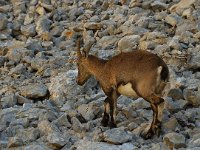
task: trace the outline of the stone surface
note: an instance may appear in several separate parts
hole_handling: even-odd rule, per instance
[[[119,40],[118,44],[118,48],[122,51],[127,51],[125,50],[129,51],[128,50],[130,51],[134,49],[135,49],[139,42],[140,36],[136,35],[129,35],[131,36],[126,36]]]
[[[115,129],[108,130],[105,132],[104,133],[104,140],[110,143],[116,144],[120,144],[128,142],[132,139],[132,135],[129,133],[121,129],[113,128]]]
[[[39,99],[45,97],[47,95],[48,91],[47,87],[43,84],[32,84],[34,85],[29,85],[21,87],[20,92],[22,96],[32,99]]]
[[[185,143],[185,137],[181,134],[177,134],[179,133],[171,132],[173,133],[169,133],[164,136],[163,139],[164,144],[168,146],[170,149],[177,148],[181,148],[186,146]]]

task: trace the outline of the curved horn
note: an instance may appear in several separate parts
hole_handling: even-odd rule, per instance
[[[80,49],[80,39],[79,37],[76,44],[77,50],[77,54],[78,58],[81,58],[82,57]]]

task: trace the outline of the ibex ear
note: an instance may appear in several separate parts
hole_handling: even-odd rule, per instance
[[[77,51],[77,56],[79,60],[81,57],[82,57],[80,49],[80,39],[79,37],[76,43]]]
[[[88,54],[83,48],[82,53],[82,57],[87,58],[88,56]]]

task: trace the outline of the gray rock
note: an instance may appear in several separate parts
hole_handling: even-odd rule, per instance
[[[31,127],[31,128],[26,129],[22,129],[18,130],[16,136],[22,139],[23,143],[29,143],[34,141],[40,137],[40,133],[39,129]]]
[[[58,118],[59,119],[54,120],[54,123],[59,126],[64,126],[69,128],[70,126],[71,128],[71,125],[68,119],[68,117],[66,113],[65,113]]]
[[[183,99],[183,94],[181,89],[174,88],[176,89],[170,89],[169,94],[168,92],[168,96],[174,99],[175,100]]]
[[[0,67],[3,67],[6,60],[6,59],[4,56],[0,56]]]
[[[27,127],[30,125],[29,122],[28,118],[18,118],[20,119],[13,120],[9,125],[10,127],[19,126],[21,125],[22,126],[26,128]],[[23,128],[22,130],[24,130]]]
[[[103,26],[103,24],[102,23],[88,22],[89,23],[85,23],[84,26],[86,29],[91,30],[100,30]]]
[[[17,65],[16,67],[11,69],[9,73],[9,75],[19,75],[20,77],[21,74],[25,74],[26,72],[26,67],[22,64]]]
[[[150,105],[147,101],[142,98],[138,98],[138,99],[133,101],[130,105],[133,109],[145,109],[150,108]]]
[[[15,61],[13,62],[19,63],[22,59],[23,58],[26,56],[30,56],[30,57],[34,55],[34,52],[25,48],[10,48],[7,54],[7,56],[10,61]]]
[[[166,23],[170,24],[172,26],[176,26],[180,21],[180,17],[179,16],[174,14],[169,14],[171,15],[167,15],[165,19]]]
[[[29,11],[26,15],[24,21],[24,25],[27,25],[33,23],[35,14],[35,6],[30,6]]]
[[[167,120],[163,120],[163,127],[166,129],[173,131],[175,131],[175,130],[178,126],[179,125],[177,119],[174,117],[170,118],[168,119],[170,120],[165,121]]]
[[[116,128],[108,130],[107,131],[103,133],[104,140],[110,143],[116,144],[120,144],[128,142],[132,140],[132,136],[131,134],[127,132],[122,129]]]
[[[192,6],[190,5],[193,5],[194,4],[196,0],[187,1],[183,0],[180,1],[180,2],[171,6],[169,10],[172,12],[175,11],[178,13],[179,13],[188,8]]]
[[[41,136],[44,135],[48,136],[49,135],[55,132],[60,132],[56,125],[55,124],[48,122],[50,121],[44,120],[42,122],[41,120],[38,124],[38,129],[40,130]]]
[[[123,37],[120,41],[119,39],[118,46],[118,48],[122,51],[130,51],[134,49],[136,49],[137,46],[139,42],[140,36],[138,35],[131,35]]]
[[[1,97],[0,103],[2,108],[5,108],[12,107],[17,104],[17,100],[15,94],[10,94],[6,96],[2,98]]]
[[[95,103],[92,103],[88,104],[83,104],[78,107],[78,112],[88,121],[93,120],[100,111],[100,107],[94,104]]]
[[[30,24],[30,25],[21,26],[21,30],[22,34],[28,37],[32,37],[36,35],[35,25],[34,24]]]
[[[155,1],[152,3],[151,4],[152,9],[155,10],[161,10],[159,11],[163,10],[166,10],[168,6],[167,4],[160,1],[156,1],[158,0]]]
[[[43,34],[42,33],[47,31],[48,32],[50,28],[51,20],[50,20],[45,16],[41,16],[43,17],[40,17],[36,23],[36,31],[38,34],[39,35]]]
[[[25,7],[26,4],[25,3],[27,2],[23,1],[17,0],[15,1],[11,1],[11,2],[13,6],[13,11],[15,16],[16,14],[16,16],[26,11],[26,5]]]
[[[181,48],[181,44],[178,42],[180,41],[179,36],[175,36],[169,41],[168,45],[172,48],[176,50],[180,50]]]
[[[22,96],[17,93],[16,95],[17,103],[21,105],[25,103],[33,103],[33,101]]]
[[[47,136],[47,140],[50,146],[51,147],[55,149],[63,147],[69,140],[70,137],[66,137],[63,135],[57,132],[53,132],[55,133],[52,133]]]
[[[48,60],[44,59],[46,58],[41,58],[38,57],[34,58],[31,60],[31,68],[38,71],[39,70],[44,66],[47,64]]]
[[[76,95],[81,92],[81,88],[77,86],[73,86],[77,84],[76,83],[75,79],[77,72],[76,70],[68,70],[70,71],[60,73],[56,76],[51,78],[50,81],[50,85],[49,83],[48,88],[50,92],[52,102],[53,102],[59,106],[63,105],[66,100],[67,97],[75,97],[72,95]]]
[[[47,95],[48,91],[47,87],[43,84],[34,84],[30,85],[24,86],[20,88],[20,92],[22,96],[32,99],[38,99],[43,98]]]
[[[198,91],[196,92],[190,89],[187,89],[187,88],[183,90],[183,95],[184,99],[188,101],[188,102],[194,106],[199,106],[200,104],[200,95]]]
[[[6,28],[8,23],[8,21],[5,15],[1,13],[0,14],[0,30],[2,30]]]
[[[125,143],[121,145],[116,145],[103,142],[94,142],[82,140],[76,143],[75,144],[73,147],[78,150],[95,150],[93,149],[100,150],[120,150],[124,149],[129,150],[134,150],[132,149],[136,150],[138,149],[137,147],[130,143]]]
[[[74,21],[77,17],[78,19],[78,16],[82,15],[84,12],[84,8],[82,7],[78,8],[74,7],[76,8],[72,8],[69,12],[69,17],[71,21]]]
[[[192,146],[190,147],[200,147],[200,135],[197,131],[196,134],[193,135],[191,139],[190,139],[188,144]]]
[[[97,46],[102,48],[103,49],[107,49],[111,48],[116,44],[117,40],[118,39],[114,36],[105,36],[103,37],[99,40],[97,42]]]
[[[42,47],[42,43],[41,40],[29,38],[26,42],[26,47],[31,50],[36,51],[42,51],[45,49]]]
[[[9,137],[8,148],[22,146],[23,144],[23,140],[19,137],[11,137],[10,139]]]
[[[51,150],[48,146],[47,147],[45,143],[42,144],[31,144],[27,146],[24,146],[24,150],[32,150],[30,149],[39,150]]]
[[[168,134],[164,135],[163,140],[164,144],[168,146],[170,149],[177,148],[182,148],[186,146],[185,139],[185,138],[182,134],[178,134],[178,133],[173,132],[171,133],[166,133]]]
[[[81,123],[76,117],[72,117],[71,121],[72,123],[72,129],[76,132],[81,133],[85,130],[83,125]]]

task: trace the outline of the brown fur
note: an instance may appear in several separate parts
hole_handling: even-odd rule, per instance
[[[85,83],[90,76],[93,75],[99,81],[100,85],[105,93],[108,97],[105,101],[105,106],[110,105],[110,112],[105,109],[104,116],[102,121],[103,125],[107,125],[109,120],[108,115],[109,112],[111,119],[111,124],[114,128],[116,125],[115,119],[116,107],[116,103],[117,99],[120,95],[117,89],[121,85],[126,85],[127,83],[131,83],[132,89],[136,92],[138,96],[142,97],[151,104],[152,109],[154,113],[152,123],[150,128],[148,132],[143,134],[144,138],[149,138],[159,130],[161,125],[161,121],[157,114],[160,114],[159,105],[163,104],[164,100],[158,95],[161,95],[167,81],[169,77],[169,71],[167,66],[163,60],[158,56],[147,51],[135,50],[135,51],[124,53],[118,54],[120,55],[115,56],[109,60],[103,60],[94,56],[90,55],[86,57],[79,56],[78,67],[79,70],[77,79],[77,83],[81,85]],[[160,72],[158,71],[160,66]]]

